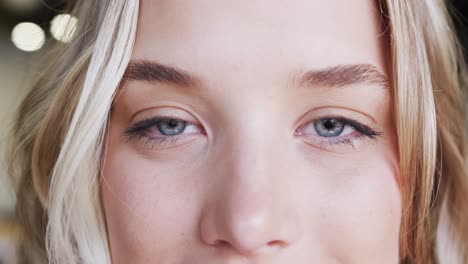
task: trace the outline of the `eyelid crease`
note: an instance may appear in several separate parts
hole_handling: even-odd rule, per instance
[[[193,105],[187,104],[181,104],[177,102],[172,101],[168,102],[164,101],[160,105],[148,107],[145,108],[133,113],[129,119],[131,121],[135,119],[139,120],[150,119],[156,116],[169,116],[175,119],[186,121],[187,123],[204,125],[200,117],[195,109]],[[139,116],[143,116],[143,118],[135,118]]]
[[[344,123],[344,125],[351,126],[351,127],[363,130],[369,130],[373,131],[376,130],[367,125],[364,125],[363,123],[352,118],[346,117],[344,115],[338,114],[322,114],[317,117],[309,119],[308,118],[309,121],[304,122],[304,124],[299,127],[299,129],[304,127],[314,122],[319,120],[334,119]],[[374,132],[377,133],[382,133],[380,132]]]
[[[377,119],[362,111],[353,108],[332,106],[321,106],[312,109],[303,114],[295,121],[293,126],[296,127],[300,126],[301,123],[304,123],[304,120],[315,120],[323,118],[328,118],[333,117],[338,118],[349,119],[354,121],[358,123],[363,123],[358,121],[354,118],[347,117],[341,112],[344,111],[352,113],[351,115],[355,115],[357,114],[362,115],[368,120],[372,127],[377,127]],[[307,117],[312,116],[314,117]],[[366,126],[369,127],[371,126]]]

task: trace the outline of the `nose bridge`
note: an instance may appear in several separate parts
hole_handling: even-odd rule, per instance
[[[289,246],[299,235],[297,214],[285,181],[288,176],[284,165],[281,161],[282,151],[280,145],[273,146],[274,135],[265,133],[269,128],[261,121],[254,122],[252,115],[249,120],[244,120],[244,124],[225,138],[222,149],[225,154],[221,159],[216,173],[221,173],[215,177],[221,178],[218,182],[217,190],[212,202],[205,212],[202,219],[202,235],[205,242],[213,246],[227,246],[244,255],[251,255],[267,251],[272,251]],[[262,116],[257,114],[257,118]]]
[[[249,115],[244,121],[239,123],[236,130],[231,130],[231,134],[225,140],[225,150],[224,161],[225,166],[220,170],[223,175],[223,183],[221,187],[226,194],[225,198],[228,205],[234,207],[236,215],[254,215],[248,211],[256,212],[259,216],[262,212],[265,214],[267,209],[271,212],[270,203],[279,203],[274,200],[280,197],[278,193],[280,186],[285,186],[282,182],[287,177],[282,172],[283,165],[280,161],[284,153],[279,139],[275,138],[275,133],[270,133],[274,130],[271,123],[267,122],[268,116],[260,111],[254,111],[254,113]]]

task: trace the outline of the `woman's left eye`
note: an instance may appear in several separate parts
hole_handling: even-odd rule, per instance
[[[340,117],[325,117],[313,121],[300,128],[296,131],[296,135],[300,136],[311,137],[316,141],[320,141],[320,146],[324,143],[329,143],[330,145],[343,144],[354,146],[354,141],[366,138],[373,139],[380,135],[380,133],[357,121]]]

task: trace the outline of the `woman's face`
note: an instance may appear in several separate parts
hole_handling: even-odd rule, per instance
[[[219,264],[328,263],[397,263],[401,212],[396,139],[392,118],[391,91],[387,82],[386,53],[378,6],[372,0],[293,0],[289,1],[263,0],[141,0],[136,43],[126,77],[113,105],[105,155],[101,194],[104,206],[113,263]]]

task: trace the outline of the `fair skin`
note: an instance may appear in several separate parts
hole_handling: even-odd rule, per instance
[[[380,30],[378,6],[372,0],[294,0],[290,1],[240,0],[141,0],[137,37],[129,70],[113,104],[104,159],[101,195],[104,207],[113,264],[134,263],[183,264],[234,263],[274,264],[279,263],[397,263],[401,209],[396,138],[392,118],[392,105],[386,57],[387,41]],[[169,120],[156,119],[170,116]]]

